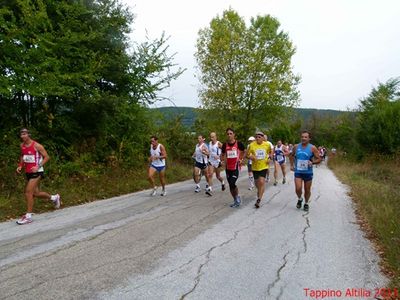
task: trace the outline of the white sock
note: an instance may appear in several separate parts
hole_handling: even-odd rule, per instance
[[[197,186],[195,187],[200,188],[200,185],[198,184],[195,185]]]
[[[26,216],[28,218],[32,218],[32,213],[26,213],[25,217]]]
[[[51,201],[55,201],[57,199],[57,195],[51,195]]]
[[[254,185],[254,177],[253,176],[249,176],[248,179],[249,179],[249,183],[250,187],[253,187]]]

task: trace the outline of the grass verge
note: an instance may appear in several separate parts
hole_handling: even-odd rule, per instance
[[[62,196],[63,207],[67,207],[134,192],[150,188],[150,185],[147,179],[147,165],[143,165],[141,169],[123,169],[116,167],[103,169],[96,172],[94,171],[85,176],[81,176],[46,178],[41,182],[41,190],[51,193],[60,193]],[[11,191],[2,190],[0,193],[0,221],[5,221],[22,215],[26,210],[26,204],[23,193],[25,182],[24,176],[18,176],[14,174],[15,185],[15,189]],[[174,162],[169,162],[167,172],[166,170],[167,184],[186,180],[192,177],[192,166],[185,164]],[[35,199],[34,213],[40,213],[54,210],[53,205],[48,201],[44,201],[40,199]],[[157,177],[157,184],[159,184]]]
[[[372,240],[378,252],[382,259],[382,269],[391,279],[390,287],[400,289],[400,220],[399,216],[400,208],[400,157],[384,157],[374,156],[368,157],[361,162],[355,162],[348,158],[338,156],[330,159],[329,166],[340,180],[351,187],[351,196],[356,205],[356,212],[359,224],[366,233],[367,237]]]

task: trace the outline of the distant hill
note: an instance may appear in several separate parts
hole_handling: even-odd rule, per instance
[[[299,116],[299,118],[305,121],[309,119],[314,115],[318,116],[319,117],[336,117],[341,114],[345,113],[349,113],[346,111],[334,110],[326,109],[322,109],[302,108],[294,108],[294,110],[295,114]]]
[[[166,119],[171,119],[181,115],[182,116],[182,125],[189,127],[193,125],[197,117],[198,113],[196,108],[190,107],[163,107],[159,108],[152,108],[158,111]],[[321,117],[335,117],[339,115],[348,112],[344,111],[325,109],[299,108],[294,108],[294,114],[296,115],[305,122],[310,119],[314,115]]]

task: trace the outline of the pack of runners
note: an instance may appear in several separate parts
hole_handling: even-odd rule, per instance
[[[235,132],[232,128],[226,128],[226,142],[220,142],[215,132],[210,133],[210,140],[207,144],[204,136],[199,134],[192,157],[194,162],[193,169],[193,179],[195,184],[194,193],[200,193],[202,189],[200,185],[202,176],[206,179],[205,194],[213,197],[213,179],[214,173],[221,186],[221,190],[225,191],[225,181],[222,175],[224,169],[230,193],[233,199],[231,207],[236,208],[240,207],[242,201],[237,184],[242,164],[247,159],[249,190],[257,189],[257,196],[254,206],[259,209],[264,195],[266,184],[269,180],[269,173],[270,165],[274,165],[274,186],[278,185],[278,171],[282,172],[282,185],[287,182],[287,173],[286,166],[289,158],[290,170],[294,172],[295,192],[297,196],[297,202],[296,207],[308,211],[313,175],[313,165],[319,164],[326,156],[326,148],[322,146],[316,147],[310,143],[311,135],[308,131],[301,132],[301,142],[295,145],[285,144],[279,139],[274,146],[268,139],[267,135],[260,131],[256,132],[255,136],[249,137],[247,148],[242,142],[237,140]],[[35,197],[45,199],[53,202],[55,208],[59,208],[61,204],[61,198],[59,194],[51,195],[40,190],[40,182],[44,175],[44,166],[50,158],[43,146],[31,138],[29,131],[25,128],[20,131],[21,145],[21,153],[17,173],[21,173],[24,168],[27,180],[25,191],[25,197],[27,204],[27,211],[16,223],[20,225],[32,223],[33,206]],[[148,179],[152,188],[151,195],[156,197],[158,190],[154,179],[157,173],[162,189],[160,195],[166,197],[166,168],[167,152],[156,136],[151,136],[150,141],[148,175]]]

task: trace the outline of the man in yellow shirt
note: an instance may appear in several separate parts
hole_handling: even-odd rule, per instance
[[[272,149],[269,143],[265,142],[264,137],[264,132],[256,132],[256,140],[250,144],[247,154],[247,157],[252,160],[252,168],[253,174],[257,189],[257,200],[254,207],[258,208],[260,207],[260,203],[264,193],[265,189],[265,180],[268,168],[269,168],[268,160],[269,156],[272,151]]]

